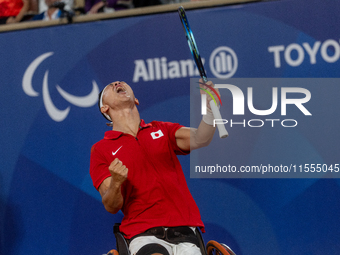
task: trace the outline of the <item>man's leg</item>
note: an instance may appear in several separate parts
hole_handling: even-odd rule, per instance
[[[194,244],[190,243],[181,243],[177,245],[176,245],[173,250],[174,250],[174,255],[202,255],[201,252],[200,248],[198,247]]]
[[[129,248],[131,255],[151,255],[155,254],[168,255],[173,255],[171,245],[163,240],[157,238],[153,236],[142,236],[136,238],[132,240],[129,246]]]

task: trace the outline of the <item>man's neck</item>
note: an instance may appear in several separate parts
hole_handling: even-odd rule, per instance
[[[140,120],[140,116],[138,111],[136,107],[132,108],[134,109],[125,109],[115,113],[113,117],[113,126],[112,130],[117,131],[118,131],[129,134],[135,137],[137,136],[138,128],[139,130]]]

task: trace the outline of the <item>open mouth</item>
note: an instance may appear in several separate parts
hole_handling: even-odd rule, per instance
[[[125,93],[126,91],[126,89],[122,86],[118,86],[116,87],[116,91],[119,95],[119,93]]]

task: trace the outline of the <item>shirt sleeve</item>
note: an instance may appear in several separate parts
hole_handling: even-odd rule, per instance
[[[107,161],[103,155],[97,150],[96,145],[93,145],[91,150],[90,167],[90,174],[94,187],[98,190],[102,182],[107,178],[111,176],[109,169],[108,170],[109,165]]]
[[[185,151],[179,148],[176,141],[175,135],[176,131],[184,126],[177,123],[166,122],[162,122],[162,123],[166,129],[167,129],[170,142],[172,148],[178,156],[179,155],[186,155],[190,153],[190,151]]]

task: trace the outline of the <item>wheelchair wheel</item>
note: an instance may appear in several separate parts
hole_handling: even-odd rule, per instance
[[[211,240],[213,241],[209,241],[206,246],[207,252],[208,255],[236,255],[227,245],[218,243],[218,242]]]
[[[110,251],[106,254],[109,255],[119,255],[118,251],[114,249]]]

